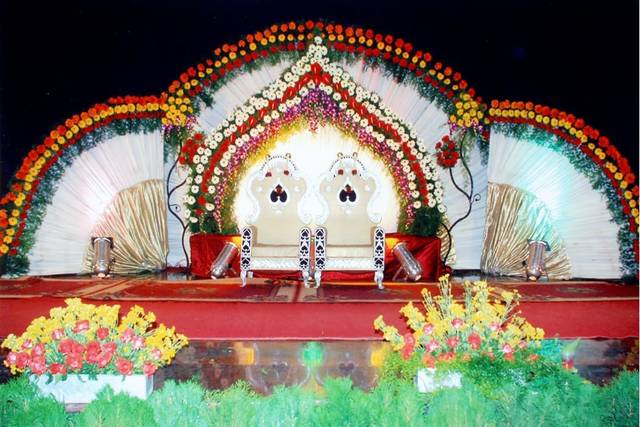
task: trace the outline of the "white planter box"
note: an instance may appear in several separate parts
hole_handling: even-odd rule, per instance
[[[106,374],[107,375],[97,375],[97,380],[91,380],[88,375],[82,374],[78,375],[68,375],[67,379],[62,381],[55,378],[48,384],[46,384],[48,376],[30,376],[30,381],[37,386],[43,395],[51,395],[58,401],[64,403],[88,403],[95,399],[98,392],[108,385],[117,393],[122,392],[141,399],[145,399],[149,396],[153,389],[153,377],[148,377],[142,374],[126,376]]]
[[[442,388],[460,388],[462,376],[461,373],[453,372],[441,375],[436,375],[436,369],[432,368],[423,368],[418,371],[415,380],[416,387],[420,393],[428,393],[436,391]]]

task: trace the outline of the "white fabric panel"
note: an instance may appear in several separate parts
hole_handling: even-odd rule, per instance
[[[564,241],[571,266],[573,277],[584,278],[620,278],[621,268],[617,238],[618,226],[614,223],[606,204],[605,196],[594,190],[586,177],[572,166],[568,159],[554,151],[531,142],[510,137],[498,132],[492,132],[490,146],[490,162],[488,172],[488,182],[499,184],[508,184],[533,194],[546,204],[553,219],[554,226]]]
[[[48,207],[42,223],[35,236],[35,243],[28,255],[30,266],[29,275],[80,273],[83,269],[84,255],[96,222],[118,192],[144,181],[152,179],[163,180],[163,140],[160,131],[147,134],[118,136],[103,142],[91,149],[84,152],[68,167],[59,181],[52,202]]]
[[[291,65],[287,60],[274,65],[267,64],[256,70],[246,73],[240,74],[230,80],[214,94],[214,101],[212,107],[206,107],[202,105],[201,111],[197,118],[197,125],[206,132],[209,132],[230,115],[233,110],[240,105],[244,104],[250,97],[259,92],[270,83],[279,78],[283,71]]]
[[[167,266],[179,267],[185,267],[187,263],[182,246],[182,237],[183,227],[171,212],[167,212],[167,231],[169,251],[167,258]],[[187,191],[188,186],[185,184],[173,192],[168,202],[170,204],[176,204],[179,208],[178,214],[186,225],[188,220],[184,217],[185,209],[183,203],[183,199]],[[186,167],[178,165],[172,173],[169,183],[169,191],[179,184],[183,182],[188,175],[189,169]],[[164,179],[166,183],[168,173],[176,157],[175,155],[169,155],[167,161],[164,166]],[[190,254],[190,243],[189,239],[191,234],[187,229],[184,239],[184,243],[188,254]]]
[[[433,102],[421,96],[414,86],[396,82],[392,77],[386,76],[381,68],[365,68],[363,62],[348,64],[344,62],[339,65],[352,76],[356,82],[369,91],[377,93],[388,107],[415,130],[417,134],[424,142],[431,153],[435,153],[435,144],[445,135],[449,134],[448,115]],[[486,166],[482,164],[478,149],[474,148],[469,155],[468,163],[475,182],[474,192],[481,194],[481,200],[474,205],[471,215],[453,229],[454,246],[456,254],[454,267],[460,269],[479,269],[484,227],[486,190]],[[275,65],[266,65],[259,70],[237,76],[214,94],[214,103],[211,107],[203,108],[197,120],[198,127],[208,132],[223,120],[238,106],[280,76],[290,64],[285,61]],[[466,213],[468,201],[452,184],[447,172],[442,170],[440,175],[444,190],[444,201],[450,223]],[[454,170],[458,184],[469,191],[468,182],[460,164]]]
[[[365,68],[363,61],[350,64],[343,63],[342,67],[349,72],[356,82],[368,90],[377,93],[391,110],[405,121],[411,125],[431,153],[435,153],[435,145],[444,136],[449,134],[448,115],[433,102],[421,96],[413,86],[397,82],[386,76],[380,68]],[[487,189],[486,166],[482,164],[479,148],[475,147],[468,154],[467,162],[474,179],[474,193],[479,193],[481,199],[473,205],[470,216],[458,224],[452,231],[455,253],[455,263],[451,265],[457,269],[479,269],[483,238]],[[448,171],[438,167],[444,192],[443,199],[447,210],[446,214],[451,224],[465,214],[468,208],[468,199],[453,186]],[[470,188],[468,177],[460,162],[453,170],[457,184],[468,192]]]

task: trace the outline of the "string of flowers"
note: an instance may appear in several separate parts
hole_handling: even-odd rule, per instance
[[[424,312],[410,302],[399,311],[404,316],[409,332],[401,335],[396,327],[386,324],[381,315],[373,321],[375,330],[382,332],[385,340],[390,342],[394,351],[399,351],[404,359],[410,359],[416,351],[421,355],[424,365],[433,368],[437,362],[466,361],[479,356],[485,356],[512,361],[519,359],[534,360],[538,357],[535,351],[544,336],[544,331],[533,326],[522,317],[517,309],[520,297],[517,291],[503,291],[498,295],[494,294],[496,290],[483,281],[463,282],[464,294],[463,302],[457,301],[453,294],[448,274],[439,279],[439,287],[440,295],[434,296],[426,289],[422,290]]]
[[[539,143],[549,138],[537,137],[532,129],[554,135],[554,141],[565,142],[560,146],[556,144],[545,144],[551,148],[561,151],[575,167],[588,177],[594,188],[605,194],[608,200],[608,207],[613,217],[622,227],[618,237],[623,267],[626,273],[637,276],[638,272],[638,224],[640,223],[638,203],[639,188],[636,182],[636,177],[627,159],[610,143],[609,139],[594,128],[586,124],[584,120],[559,110],[531,102],[513,101],[497,101],[493,100],[489,112],[489,118],[493,127],[513,136],[528,136],[529,140]],[[604,179],[600,179],[600,174],[604,175]]]
[[[26,255],[34,242],[35,234],[42,220],[47,205],[52,199],[55,182],[61,177],[67,165],[84,150],[92,147],[109,135],[121,134],[129,132],[149,132],[160,128],[160,119],[167,107],[162,98],[154,97],[127,97],[110,98],[107,103],[97,104],[86,111],[71,117],[51,131],[41,144],[31,150],[24,159],[9,186],[9,190],[0,200],[0,264],[4,263],[9,274],[16,275],[24,273],[28,270],[28,261]]]
[[[227,44],[214,50],[212,57],[186,70],[167,89],[168,112],[164,120],[164,125],[183,125],[189,116],[197,113],[198,105],[197,98],[206,105],[211,105],[214,92],[225,84],[227,80],[236,74],[260,67],[267,62],[277,62],[283,59],[294,60],[311,45],[316,37],[320,37],[329,50],[328,54],[333,62],[356,59],[363,60],[371,67],[382,67],[397,79],[413,83],[422,94],[435,101],[447,111],[454,123],[483,132],[482,126],[486,120],[485,114],[486,106],[476,92],[459,73],[439,62],[434,62],[430,53],[414,49],[412,44],[394,36],[377,33],[372,30],[331,23],[320,20],[302,22],[291,22],[275,25],[242,38],[235,43]]]
[[[437,178],[437,171],[424,144],[409,127],[386,107],[377,96],[361,88],[339,67],[330,63],[326,57],[327,50],[318,37],[305,55],[282,74],[282,78],[277,80],[232,113],[207,137],[195,137],[186,143],[180,156],[191,168],[191,175],[187,180],[190,187],[185,199],[188,219],[200,232],[203,212],[210,211],[220,229],[225,228],[222,216],[227,185],[235,179],[233,172],[257,146],[275,135],[302,115],[312,129],[328,121],[373,149],[389,164],[399,189],[406,201],[405,216],[406,226],[410,225],[415,211],[423,206],[443,212],[441,185]]]
[[[70,374],[87,374],[91,376],[107,373],[126,375],[143,373],[148,376],[153,375],[157,368],[169,364],[179,350],[188,344],[187,338],[162,324],[155,326],[156,318],[154,313],[145,311],[139,306],[132,307],[127,314],[119,320],[119,305],[108,306],[104,305],[97,306],[83,303],[77,298],[65,299],[66,307],[58,307],[51,309],[49,318],[39,317],[33,320],[21,336],[10,334],[1,345],[10,350],[4,362],[13,374],[24,372],[28,374],[39,375],[59,376],[63,379]]]

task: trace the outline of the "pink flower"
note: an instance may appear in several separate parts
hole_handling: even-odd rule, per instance
[[[455,349],[458,345],[460,341],[458,337],[456,336],[452,336],[448,338],[447,341],[448,346],[455,350]]]
[[[71,353],[66,355],[66,363],[69,368],[73,370],[79,370],[82,368],[83,364],[82,355],[77,353]]]
[[[496,322],[491,322],[489,326],[491,331],[495,332],[496,331],[500,328],[500,325]]]
[[[95,341],[92,341],[87,344],[86,354],[86,358],[87,362],[92,363],[94,364],[98,362],[99,356],[101,352],[101,347],[99,342]]]
[[[33,345],[32,341],[29,339],[28,339],[24,341],[22,345],[22,349],[27,350],[25,349],[30,349]]]
[[[98,355],[97,360],[97,365],[99,368],[103,368],[108,365],[111,361],[113,357],[113,353],[105,351],[103,351]]]
[[[521,349],[523,349],[527,348],[528,345],[526,341],[522,340],[518,343],[518,347]]]
[[[144,347],[145,341],[143,337],[137,336],[136,336],[133,341],[133,348],[136,350],[138,350]]]
[[[135,336],[135,332],[131,328],[127,328],[121,335],[121,341],[124,343],[132,342]]]
[[[45,373],[47,369],[46,362],[44,356],[36,356],[31,359],[29,363],[29,366],[33,374],[37,375],[41,375]]]
[[[507,344],[504,344],[502,348],[502,352],[505,354],[508,354],[513,353],[513,349],[511,345]]]
[[[157,367],[150,362],[148,361],[147,360],[144,364],[143,368],[143,372],[147,377],[151,377],[155,372],[157,368]]]
[[[35,345],[31,351],[31,355],[32,357],[37,356],[43,356],[45,353],[45,349],[44,344],[40,343],[36,345]]]
[[[51,374],[55,375],[58,374],[65,374],[66,372],[66,368],[63,364],[57,363],[52,363],[49,369]]]
[[[19,369],[24,369],[29,363],[29,357],[27,353],[23,352],[20,352],[16,353],[10,353],[7,357],[7,359]],[[10,361],[14,360],[14,362]]]
[[[454,328],[457,329],[458,329],[464,325],[464,321],[463,320],[458,318],[454,318],[451,323]]]
[[[472,349],[477,350],[480,348],[482,339],[478,334],[474,332],[468,336],[467,340],[470,345]]]
[[[90,325],[88,320],[81,320],[77,321],[75,326],[73,330],[74,332],[79,333],[86,331],[89,329]]]
[[[109,335],[109,329],[105,328],[106,327],[102,327],[97,329],[96,334],[99,339],[102,340],[106,339]]]
[[[431,353],[439,348],[440,348],[440,344],[436,341],[434,340],[432,340],[428,342],[425,348],[426,348],[427,352]]]
[[[425,335],[429,335],[433,332],[434,328],[435,327],[431,324],[425,324],[423,328],[423,332]]]
[[[62,339],[65,335],[65,333],[63,329],[61,328],[53,330],[51,335],[53,340],[58,340]]]
[[[152,357],[156,360],[158,360],[160,359],[162,355],[161,351],[157,348],[154,348],[151,352]]]
[[[115,353],[117,349],[117,344],[114,342],[107,342],[102,345],[103,352],[107,352],[112,354],[116,354]]]
[[[119,357],[116,362],[116,367],[118,371],[119,372],[123,375],[131,375],[133,371],[133,365],[131,361],[127,359],[120,357]]]

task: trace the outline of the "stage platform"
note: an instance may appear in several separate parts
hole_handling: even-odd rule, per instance
[[[23,331],[33,318],[47,314],[51,307],[64,305],[64,298],[77,297],[92,303],[121,304],[123,311],[136,303],[155,313],[164,323],[175,326],[193,340],[381,340],[371,325],[380,313],[391,323],[401,327],[404,323],[397,311],[409,301],[421,301],[420,290],[425,287],[437,294],[437,283],[404,283],[386,282],[384,290],[378,290],[371,282],[326,282],[318,289],[303,288],[298,281],[255,279],[245,288],[241,288],[237,279],[207,280],[192,280],[182,272],[161,274],[114,277],[104,280],[94,279],[88,276],[36,277],[0,281],[0,336]],[[638,336],[638,287],[598,281],[530,282],[499,279],[488,279],[496,289],[517,289],[522,296],[521,305],[522,314],[533,324],[544,329],[547,337],[570,338],[625,338]],[[454,294],[462,294],[461,278],[453,278]]]

